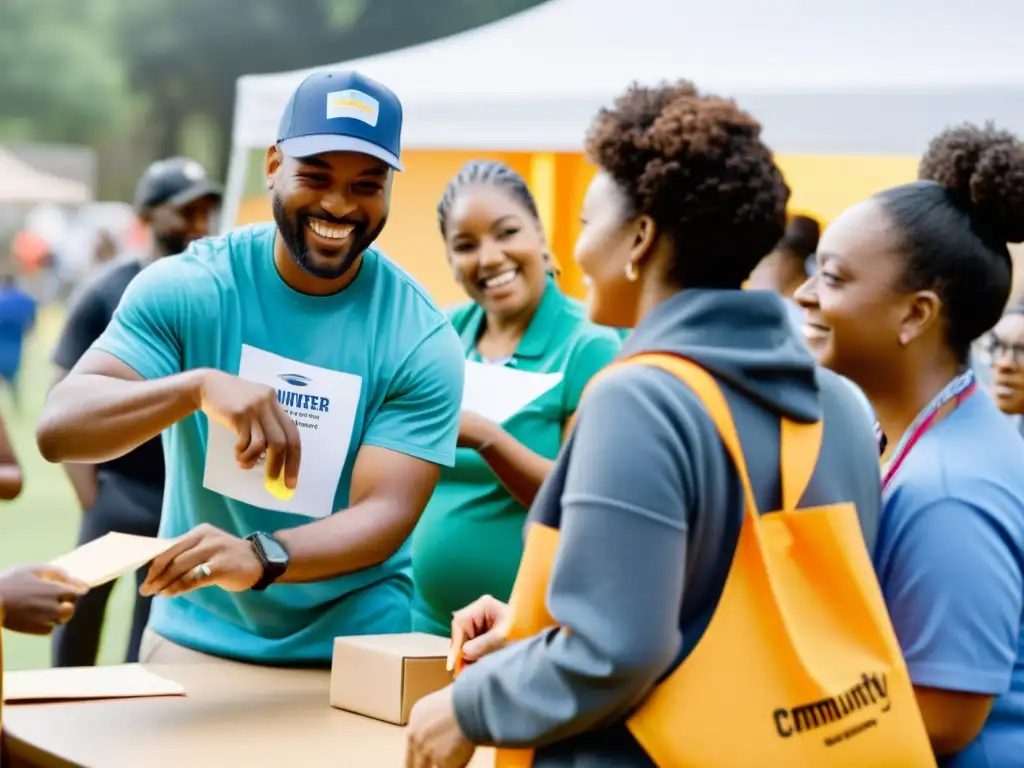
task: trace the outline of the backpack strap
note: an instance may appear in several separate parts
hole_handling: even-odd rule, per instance
[[[602,374],[624,365],[647,365],[661,368],[687,384],[704,406],[715,425],[732,459],[744,488],[748,509],[756,518],[758,510],[737,430],[725,397],[713,376],[695,362],[680,356],[666,353],[643,353],[608,366]],[[821,447],[823,425],[820,420],[810,424],[802,424],[783,418],[781,424],[780,469],[783,511],[792,511],[796,509],[814,472]]]
[[[808,424],[803,424],[784,418],[781,423],[780,469],[782,490],[782,511],[793,512],[802,498],[813,475],[820,453],[823,435],[823,421],[819,420]]]

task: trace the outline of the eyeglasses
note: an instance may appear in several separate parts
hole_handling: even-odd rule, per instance
[[[987,336],[984,348],[993,363],[1008,353],[1014,366],[1018,366],[1024,363],[1024,344],[1009,344],[1002,340],[995,333],[991,333]]]

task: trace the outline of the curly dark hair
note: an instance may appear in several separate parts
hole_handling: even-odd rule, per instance
[[[701,93],[687,80],[651,88],[634,84],[609,108],[600,111],[589,132],[585,149],[590,160],[613,178],[633,206],[628,215],[650,215],[660,233],[668,234],[676,249],[668,278],[683,288],[739,288],[759,261],[772,250],[784,233],[789,191],[769,149],[761,139],[761,124],[730,100]]]
[[[948,344],[961,361],[966,361],[971,343],[998,323],[1010,294],[1012,282],[1012,263],[1007,243],[1024,242],[1024,146],[1018,138],[989,124],[982,127],[966,124],[948,129],[932,140],[920,162],[917,182],[884,191],[877,196],[890,219],[906,259],[900,288],[906,291],[934,290],[942,303]]]

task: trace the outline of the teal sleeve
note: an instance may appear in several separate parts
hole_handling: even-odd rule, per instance
[[[182,371],[182,325],[188,292],[177,265],[169,258],[155,262],[137,275],[128,286],[110,322],[92,347],[117,357],[145,379],[165,377]]]
[[[464,360],[462,346],[452,326],[445,322],[432,331],[405,359],[393,381],[387,398],[370,423],[361,443],[396,451],[444,466],[454,466],[464,382]]]
[[[615,331],[600,329],[597,333],[581,339],[571,353],[566,367],[563,406],[566,419],[570,417],[577,409],[584,390],[592,377],[616,358],[621,346],[621,340]]]

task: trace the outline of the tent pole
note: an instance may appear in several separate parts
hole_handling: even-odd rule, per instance
[[[556,188],[557,178],[555,153],[537,152],[531,155],[530,162],[530,187],[536,203],[549,248],[555,241],[557,224],[556,217]],[[560,269],[561,265],[557,263],[557,255],[555,255],[555,267]]]
[[[249,148],[241,145],[235,145],[232,149],[228,170],[221,216],[220,221],[220,234],[225,234],[236,227],[238,215],[247,180]]]

